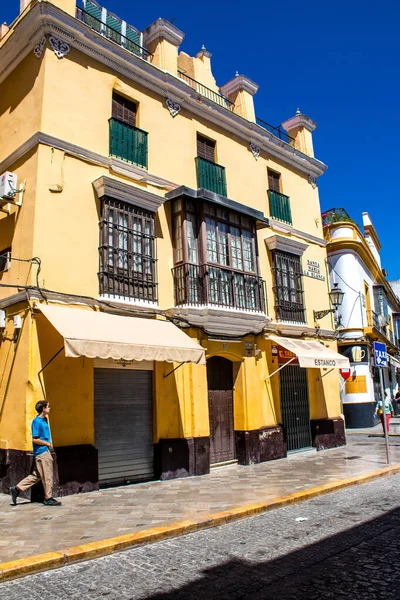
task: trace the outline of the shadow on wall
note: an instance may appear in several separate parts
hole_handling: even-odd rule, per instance
[[[378,518],[273,560],[256,563],[244,560],[234,559],[202,571],[201,577],[171,592],[148,596],[146,600],[229,600],[305,600],[325,598],[334,598],[338,600],[348,598],[372,599],[376,598],[399,599],[398,586],[400,582],[398,572],[393,557],[398,555],[400,548],[400,509],[395,509]],[[282,541],[300,539],[305,534],[292,532],[283,536]],[[262,556],[264,552],[260,549],[258,553]],[[239,551],[233,547],[231,551]],[[268,554],[267,547],[264,554]]]

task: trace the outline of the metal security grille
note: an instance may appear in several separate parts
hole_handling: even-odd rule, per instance
[[[273,265],[272,270],[274,274],[274,286],[276,319],[279,320],[299,322],[305,322],[305,312],[303,296],[302,274],[300,258],[298,256],[285,252],[275,250],[273,253]]]
[[[154,219],[153,214],[129,204],[105,197],[102,208],[102,218],[100,224],[100,270],[99,275],[100,293],[123,298],[140,300],[151,302],[157,302],[156,263],[156,257]]]
[[[152,389],[152,371],[145,371],[110,369],[95,369],[95,444],[98,451],[99,471],[99,480],[102,485],[149,480],[154,478]]]
[[[287,436],[287,451],[310,447],[312,444],[307,378],[307,370],[296,365],[287,365],[280,372],[280,392],[281,414],[282,424]]]

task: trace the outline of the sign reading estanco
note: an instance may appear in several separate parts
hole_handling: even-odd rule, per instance
[[[311,368],[321,368],[325,369],[340,368],[349,368],[350,364],[347,358],[328,348],[319,342],[315,341],[308,341],[289,338],[281,338],[277,336],[271,336],[270,339],[289,352],[285,352],[279,351],[278,358],[281,363],[292,362],[292,358],[297,357],[300,367]]]

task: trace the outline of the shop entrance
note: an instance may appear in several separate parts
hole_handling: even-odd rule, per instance
[[[307,369],[294,365],[286,365],[280,372],[280,399],[282,424],[287,436],[287,451],[296,450],[313,446],[312,445],[309,399],[308,396]]]
[[[211,464],[232,460],[236,458],[235,445],[234,420],[233,399],[233,367],[232,362],[222,357],[212,357],[207,362],[208,397],[209,409],[210,431],[210,460]]]
[[[154,478],[153,439],[152,382],[152,371],[96,368],[94,372],[95,408],[95,445],[98,451],[99,483],[104,486],[150,480]]]

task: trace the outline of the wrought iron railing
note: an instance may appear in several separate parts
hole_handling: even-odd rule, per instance
[[[126,36],[116,29],[96,17],[80,7],[76,7],[76,18],[101,35],[114,42],[127,50],[131,53],[147,61],[151,62],[154,56],[146,49],[133,40]]]
[[[198,94],[225,108],[233,111],[234,104],[227,99],[226,97],[219,93],[214,91],[206,86],[187,75],[182,71],[178,70],[179,77],[194,89],[195,89]]]
[[[389,339],[388,331],[390,331],[386,320],[383,315],[379,314],[372,310],[367,310],[367,318],[368,326],[373,327],[379,331],[385,336]]]
[[[225,168],[224,167],[206,159],[197,156],[195,160],[196,161],[197,183],[198,188],[203,188],[216,193],[222,196],[227,197],[227,192]]]
[[[109,118],[109,151],[110,155],[142,167],[147,168],[147,143],[148,133],[115,118]]]
[[[246,311],[265,313],[266,305],[265,282],[258,276],[208,264],[204,265],[187,264],[174,267],[173,271],[176,306],[205,306],[209,305]]]
[[[295,141],[281,126],[273,126],[268,123],[257,117],[256,118],[256,122],[259,126],[268,131],[281,140],[291,145],[294,145]]]
[[[268,190],[269,201],[270,215],[271,217],[289,224],[292,225],[292,219],[290,203],[290,198],[285,195],[272,190]]]
[[[345,222],[356,223],[350,217],[344,208],[332,208],[321,213],[322,221],[322,227],[326,227],[331,224],[339,222]]]

